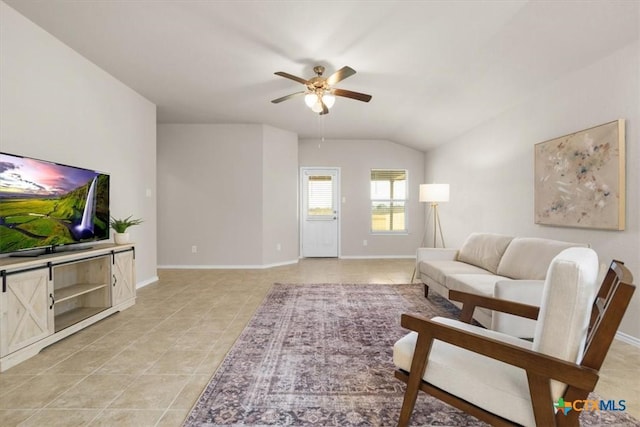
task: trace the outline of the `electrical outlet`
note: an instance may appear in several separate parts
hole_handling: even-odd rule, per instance
[[[196,252],[197,254],[197,246],[195,245],[194,244],[191,248],[191,252],[195,254]]]
[[[282,249],[281,245],[279,242],[276,246],[276,250],[279,251],[283,250]]]
[[[367,239],[363,240],[363,246],[367,246],[368,245],[368,241],[366,240]]]

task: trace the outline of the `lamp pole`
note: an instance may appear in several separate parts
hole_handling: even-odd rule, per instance
[[[431,205],[433,209],[434,213],[434,219],[433,242],[433,247],[435,248],[437,244],[437,232],[439,231],[443,249],[445,246],[445,244],[442,231],[441,224],[439,218],[438,207],[438,203],[432,203]]]

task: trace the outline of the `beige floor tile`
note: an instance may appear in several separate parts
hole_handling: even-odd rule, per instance
[[[223,332],[207,332],[205,333],[187,333],[177,339],[170,349],[174,350],[197,351],[208,351],[212,349],[218,339],[222,336]]]
[[[169,333],[160,330],[158,331],[153,331],[141,337],[129,345],[128,349],[136,349],[142,351],[147,351],[161,354],[173,345],[181,335],[173,333]]]
[[[150,427],[155,426],[164,413],[164,410],[152,410],[110,409],[106,409],[97,416],[88,426],[121,427]]]
[[[169,350],[160,357],[144,374],[193,374],[207,354],[207,351],[195,351],[173,350]]]
[[[84,375],[38,375],[28,381],[17,387],[10,393],[4,396],[0,401],[0,409],[36,409],[44,407],[64,392],[84,378]]]
[[[164,349],[145,348],[143,345],[138,347],[131,347],[127,348],[101,366],[96,372],[99,374],[125,374],[138,376],[142,374],[160,358],[164,352]]]
[[[72,355],[44,372],[46,374],[89,374],[95,371],[106,362],[120,352],[120,349],[115,348],[97,351],[93,350],[82,350]]]
[[[84,350],[93,351],[110,351],[116,349],[123,349],[140,337],[140,334],[135,332],[119,332],[117,331],[108,333],[87,346]]]
[[[189,414],[189,409],[185,409],[175,410],[167,410],[155,427],[173,427],[182,426],[183,422]]]
[[[195,404],[198,398],[203,392],[210,380],[211,376],[209,375],[193,375],[185,387],[179,394],[171,405],[171,409],[190,410]]]
[[[33,375],[2,375],[0,378],[0,398],[20,385],[33,378]]]
[[[227,354],[227,350],[223,349],[218,349],[211,352],[205,357],[196,371],[195,374],[212,374],[216,371]]]
[[[66,348],[63,342],[59,342],[42,350],[37,356],[27,360],[11,368],[0,375],[37,375],[49,369],[64,360],[78,351],[80,350],[72,347]]]
[[[83,409],[43,409],[32,416],[20,424],[20,427],[41,427],[43,426],[52,427],[87,426],[99,413],[99,410]]]
[[[142,375],[135,380],[118,398],[109,405],[109,409],[164,409],[168,408],[190,379],[188,375]]]
[[[136,378],[130,375],[105,375],[95,374],[87,377],[77,384],[73,386],[50,404],[49,403],[48,408],[75,408],[79,409],[84,408],[92,408],[101,409],[106,407],[128,387]]]
[[[30,410],[12,409],[7,410],[0,410],[0,426],[7,427],[11,427],[18,426],[22,422],[27,419],[38,411],[37,409]]]

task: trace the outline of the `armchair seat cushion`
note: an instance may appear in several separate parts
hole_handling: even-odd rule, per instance
[[[492,275],[490,272],[479,267],[459,261],[445,260],[436,260],[428,262],[423,262],[419,264],[419,270],[421,274],[427,276],[436,282],[441,283],[445,283],[446,277],[452,274],[474,274],[478,275],[483,274],[488,275]]]
[[[525,426],[535,426],[535,422],[526,374],[524,370],[484,356],[436,340],[433,344],[423,380],[433,385],[498,415]],[[488,330],[446,318],[436,317],[433,321],[512,344],[524,348],[531,349],[531,343],[499,332]],[[393,361],[397,368],[410,372],[412,360],[418,334],[411,332],[396,342],[393,349]]]

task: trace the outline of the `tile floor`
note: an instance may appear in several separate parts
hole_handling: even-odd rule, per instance
[[[409,283],[413,270],[413,262],[409,260],[352,260],[316,259],[302,260],[299,264],[262,270],[159,270],[160,281],[139,290],[136,305],[45,349],[38,355],[0,375],[0,426],[180,426],[210,378],[274,282],[299,283],[375,283],[388,284]],[[615,340],[596,391],[607,398],[626,399],[628,411],[640,419],[640,384],[639,377],[640,349]]]

